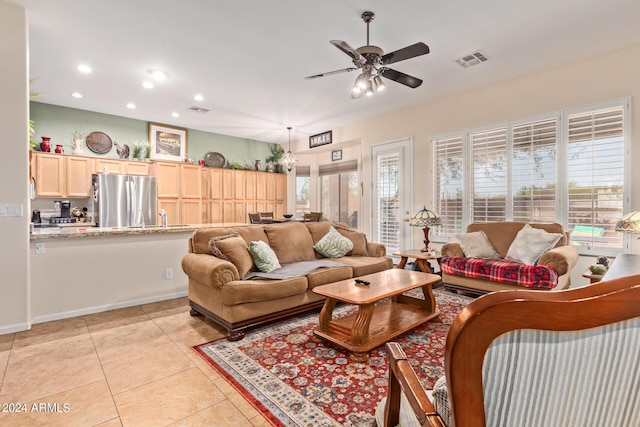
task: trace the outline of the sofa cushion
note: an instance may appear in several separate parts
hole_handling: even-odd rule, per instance
[[[484,231],[492,245],[501,257],[505,258],[510,247],[517,234],[527,223],[514,221],[499,221],[501,222],[483,223],[472,223],[467,226],[467,232]],[[564,234],[562,225],[555,223],[531,223],[530,226],[537,229],[542,229],[551,233],[561,233],[564,237],[557,241],[556,247],[569,244]]]
[[[345,264],[351,266],[353,273],[353,277],[357,277],[393,268],[393,263],[390,257],[357,257],[347,256],[340,258],[334,260]]]
[[[349,279],[353,277],[353,271],[350,266],[344,265],[343,267],[323,268],[319,268],[306,276],[308,281],[308,288],[313,289],[314,287],[331,283],[338,281]]]
[[[483,230],[464,234],[460,234],[455,236],[459,243],[466,257],[479,258],[500,259],[500,256],[492,246]]]
[[[275,280],[264,279],[237,281],[229,282],[222,287],[220,296],[222,304],[230,306],[246,303],[269,301],[305,293],[307,290],[307,280],[304,276],[295,278]]]
[[[213,237],[216,237],[228,235],[234,231],[234,229],[225,227],[213,227],[209,228],[202,228],[194,230],[192,237],[192,245],[193,253],[200,254],[211,254],[209,245],[210,241]]]
[[[544,288],[551,289],[557,286],[558,280],[558,273],[550,267],[545,265],[530,266],[511,259],[491,260],[493,259],[450,257],[442,257],[440,265],[442,272],[446,274],[461,276],[477,279],[483,279],[502,283],[518,285],[530,288]]]
[[[264,228],[268,238],[269,246],[272,248],[281,264],[286,264],[299,261],[303,261],[316,259],[311,235],[307,227],[302,222],[290,222],[286,223],[265,225]]]
[[[353,245],[352,241],[341,234],[332,226],[327,234],[326,234],[312,247],[318,252],[324,256],[330,258],[337,258],[345,256],[350,251],[353,249]]]
[[[250,242],[249,247],[249,251],[257,268],[262,272],[269,273],[281,267],[278,259],[274,251],[264,242],[259,240]]]
[[[510,247],[507,253],[507,258],[513,259],[528,265],[533,265],[543,253],[553,248],[562,237],[562,234],[556,233],[549,233],[542,229],[537,229],[532,227],[527,223],[517,234]]]
[[[239,276],[243,277],[255,267],[252,257],[249,252],[249,248],[245,240],[236,234],[238,233],[231,233],[230,235],[214,237],[210,240],[210,246],[212,255],[225,260],[229,261],[235,265],[238,271]]]
[[[348,256],[368,256],[366,234],[353,230],[347,228],[343,228],[338,225],[336,228],[339,233],[350,240],[353,244],[353,249],[346,254]]]

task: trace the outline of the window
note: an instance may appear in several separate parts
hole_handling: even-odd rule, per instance
[[[615,224],[625,211],[624,183],[629,172],[625,155],[628,143],[628,98],[598,105],[511,122],[504,125],[459,132],[445,136],[432,138],[434,170],[434,204],[444,223],[434,230],[433,236],[444,242],[464,231],[468,222],[487,222],[507,220],[534,222],[560,222],[571,234],[572,243],[583,253],[612,254],[623,247],[622,236],[615,231]]]
[[[295,217],[302,217],[304,212],[310,212],[310,166],[296,166],[296,204]]]
[[[329,164],[319,166],[319,173],[321,185],[321,207],[324,217],[333,221],[341,221],[347,223],[350,228],[357,229],[358,225],[358,215],[360,200],[360,195],[358,181],[357,160]]]

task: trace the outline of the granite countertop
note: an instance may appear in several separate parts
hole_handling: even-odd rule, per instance
[[[146,226],[145,228],[137,227],[106,227],[106,228],[86,226],[72,226],[66,225],[61,227],[57,227],[36,229],[30,233],[30,239],[35,240],[55,238],[68,238],[121,235],[155,234],[170,233],[177,233],[192,232],[197,229],[201,228],[216,227],[229,227],[247,225],[242,223],[213,223],[209,224],[188,224],[170,225],[165,228],[156,225]]]

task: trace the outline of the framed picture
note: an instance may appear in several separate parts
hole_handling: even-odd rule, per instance
[[[151,151],[150,158],[160,160],[183,161],[187,152],[187,129],[153,123],[149,123],[149,142],[151,146]]]
[[[332,153],[332,161],[335,161],[342,160],[342,150],[333,150]]]
[[[319,134],[310,136],[309,139],[309,147],[312,148],[332,143],[332,131],[328,131]]]

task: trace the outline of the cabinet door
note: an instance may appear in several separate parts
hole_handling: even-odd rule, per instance
[[[155,162],[155,175],[157,178],[157,189],[158,197],[171,197],[178,198],[180,191],[180,163],[166,162]]]
[[[64,197],[66,193],[65,172],[65,156],[60,155],[44,154],[37,153],[35,166],[35,173],[36,195],[42,197]]]
[[[276,198],[276,174],[274,173],[267,173],[266,178],[266,199],[269,200],[275,200]]]
[[[202,216],[201,201],[198,199],[182,199],[180,203],[181,205],[181,222],[185,224],[200,224],[202,220]]]
[[[245,189],[246,175],[246,171],[240,170],[234,170],[234,199],[241,200],[245,199]]]
[[[275,217],[279,219],[284,217],[282,216],[287,213],[289,212],[286,212],[286,204],[278,201],[276,202],[275,211]]]
[[[234,201],[234,222],[241,223],[248,223],[248,216],[246,212],[246,203],[243,201]]]
[[[223,223],[224,221],[223,206],[223,202],[219,200],[211,200],[210,202],[211,218],[211,223]]]
[[[198,165],[186,165],[182,164],[180,172],[181,192],[180,198],[194,198],[201,199],[201,188],[200,173],[201,167]]]
[[[147,176],[150,174],[150,162],[131,161],[133,162],[126,162],[125,165],[126,174],[130,175]]]
[[[255,201],[247,201],[245,207],[246,205],[247,221],[248,219],[248,214],[251,213],[256,213],[260,212],[257,207],[258,203]]]
[[[234,201],[230,200],[225,200],[222,202],[223,206],[223,222],[228,223],[236,222],[235,219],[235,210]]]
[[[261,172],[257,174],[256,179],[256,199],[259,200],[266,200],[266,194],[267,176],[270,174],[265,172]]]
[[[158,211],[159,213],[164,209],[167,215],[167,222],[169,225],[176,224],[180,224],[180,208],[178,199],[171,198],[167,199],[158,199]],[[161,222],[160,215],[157,223],[160,224]]]
[[[199,173],[200,175],[200,181],[201,197],[203,200],[211,198],[211,179],[212,177],[210,168],[201,168]]]
[[[91,168],[92,166],[91,159],[86,157],[81,157],[71,156],[66,158],[66,195],[69,197],[91,197]]]
[[[247,171],[245,174],[245,199],[250,200],[255,200],[257,196],[257,187],[256,189],[257,182],[257,178],[258,172]]]
[[[223,169],[219,169],[215,168],[210,170],[210,174],[211,176],[210,181],[211,185],[210,196],[211,199],[218,199],[218,200],[223,198]]]
[[[235,177],[234,170],[228,169],[222,169],[223,181],[223,198],[226,200],[232,200],[236,197],[234,195],[235,183]]]
[[[287,190],[287,174],[275,174],[276,185],[275,186],[276,191],[275,196],[276,200],[279,201],[286,202]]]
[[[103,158],[93,158],[93,167],[92,173],[104,173],[105,169],[110,173],[117,174],[125,174],[125,162],[120,160]]]

